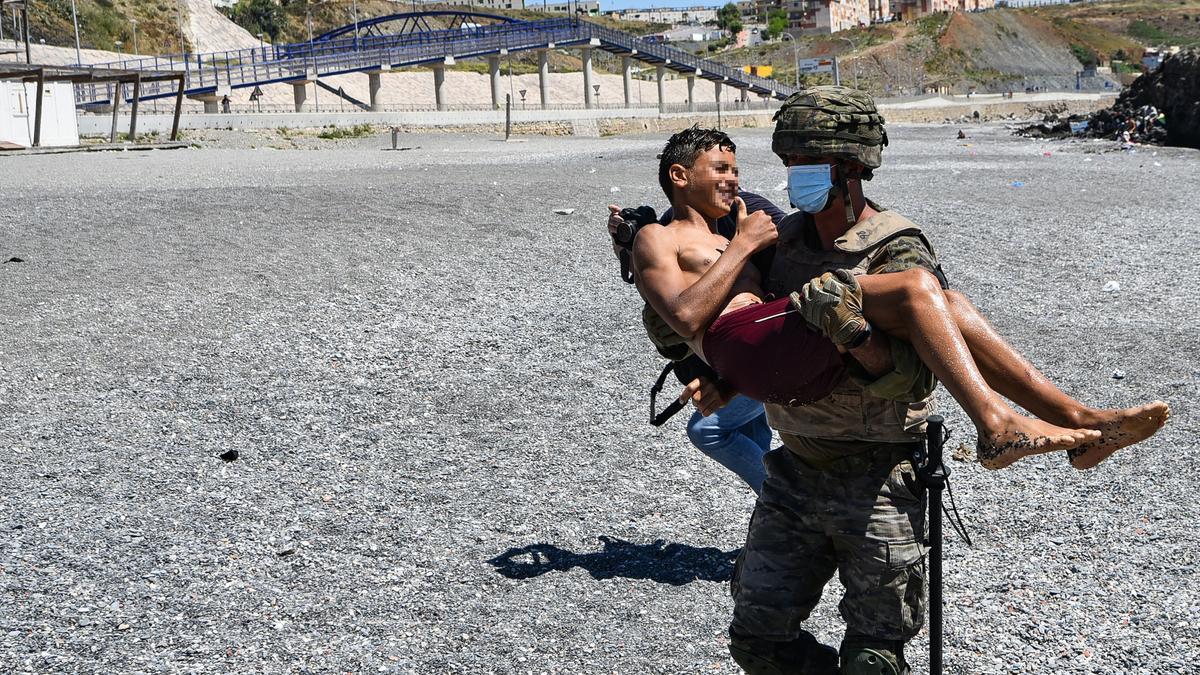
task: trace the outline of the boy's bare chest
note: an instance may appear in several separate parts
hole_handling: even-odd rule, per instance
[[[729,245],[729,240],[717,234],[697,235],[682,237],[677,241],[679,265],[684,272],[698,275],[702,274],[712,266]]]

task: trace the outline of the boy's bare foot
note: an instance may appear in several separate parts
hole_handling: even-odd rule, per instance
[[[1005,468],[1023,457],[1076,447],[1083,443],[1100,439],[1100,432],[1087,429],[1073,429],[1055,426],[1041,420],[1014,415],[1006,424],[1000,426],[1001,432],[988,435],[981,434],[977,443],[977,455],[982,467],[993,470]]]
[[[1092,468],[1121,448],[1140,442],[1151,436],[1164,426],[1170,415],[1169,407],[1165,402],[1156,401],[1142,406],[1123,409],[1112,409],[1099,411],[1095,420],[1085,424],[1089,428],[1101,432],[1101,436],[1098,440],[1086,442],[1067,451],[1071,465],[1080,470]]]

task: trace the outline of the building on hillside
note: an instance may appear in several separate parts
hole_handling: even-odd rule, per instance
[[[660,8],[615,10],[604,13],[609,17],[622,20],[678,25],[682,24],[697,25],[705,23],[715,23],[717,19],[717,7],[688,7],[686,8]]]
[[[875,23],[892,20],[892,16],[890,0],[868,0],[869,8],[869,19],[871,23]]]
[[[966,12],[972,12],[993,9],[996,5],[996,0],[958,0],[958,10]]]
[[[534,0],[523,6],[526,8],[536,10],[540,9],[545,12],[565,14],[569,14],[573,13],[591,16],[596,16],[600,15],[600,6],[598,0],[587,0],[564,2],[551,2],[543,1],[540,5]]]
[[[743,19],[758,19],[758,2],[755,0],[738,0],[737,5],[740,14]]]
[[[891,0],[891,10],[893,14],[898,16],[904,20],[911,20],[924,15],[941,12],[952,12],[960,9],[960,3],[985,4],[989,7],[995,6],[994,0]]]
[[[422,4],[434,4],[467,7],[477,7],[483,9],[499,10],[502,9],[525,9],[525,4],[524,0],[438,0],[435,2],[428,0],[420,0]]]
[[[828,34],[867,25],[871,22],[870,0],[784,0],[783,8],[788,14],[789,27],[810,34]]]

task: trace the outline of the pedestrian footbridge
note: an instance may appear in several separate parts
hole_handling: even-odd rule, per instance
[[[669,71],[688,79],[689,105],[694,105],[693,89],[697,78],[715,83],[718,102],[723,87],[733,87],[744,101],[752,94],[765,98],[783,99],[795,91],[794,87],[703,58],[665,44],[657,43],[577,17],[524,21],[497,15],[463,11],[432,11],[393,14],[361,21],[312,38],[308,42],[211,53],[133,58],[94,67],[122,71],[172,71],[184,74],[184,95],[205,101],[207,111],[216,112],[218,101],[232,90],[274,83],[294,84],[296,112],[306,110],[306,85],[332,75],[363,73],[369,77],[370,102],[354,102],[377,111],[381,74],[397,67],[424,66],[432,68],[438,110],[445,109],[445,68],[460,59],[483,58],[488,61],[494,107],[501,104],[500,58],[512,53],[535,50],[539,58],[540,103],[544,108],[552,103],[548,99],[549,49],[578,49],[583,63],[584,104],[593,107],[592,56],[597,48],[621,57],[625,105],[631,105],[631,81],[635,61],[655,67],[659,106],[663,106],[663,79]],[[111,104],[115,86],[102,83],[77,84],[77,103],[82,106]],[[156,81],[145,83],[137,89],[142,100],[179,95],[177,82]],[[129,92],[124,90],[123,99],[132,100]]]

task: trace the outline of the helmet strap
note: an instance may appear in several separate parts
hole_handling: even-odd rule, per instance
[[[853,205],[853,201],[849,187],[845,167],[839,164],[838,168],[839,186],[844,201],[846,216],[846,226],[849,228],[855,225],[857,221]]]

